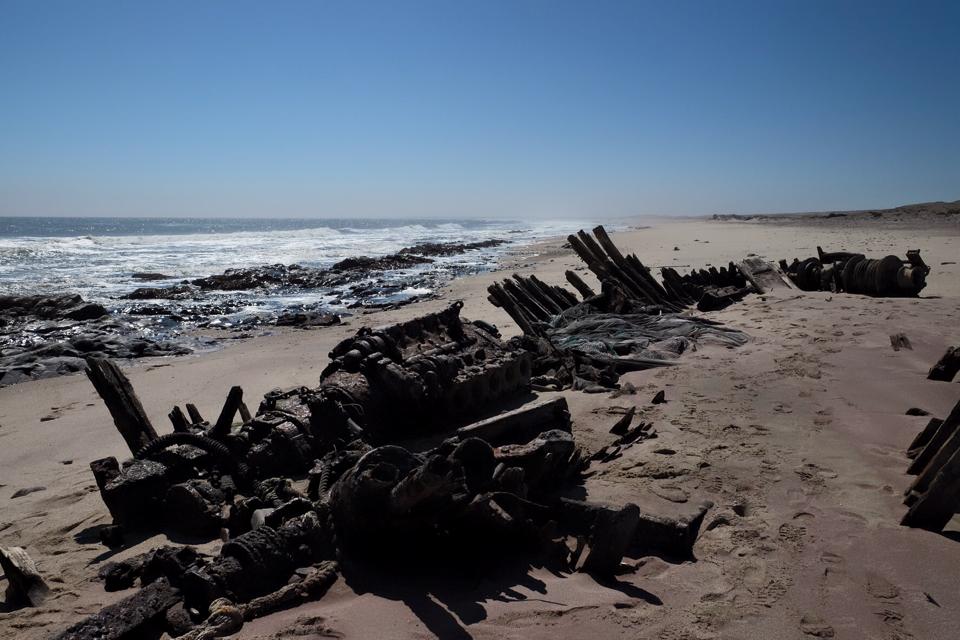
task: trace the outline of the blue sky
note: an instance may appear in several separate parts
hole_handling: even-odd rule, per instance
[[[0,215],[453,216],[602,216],[790,211],[885,207],[922,200],[960,199],[960,2],[603,2],[516,1],[304,2],[131,2],[0,0]]]

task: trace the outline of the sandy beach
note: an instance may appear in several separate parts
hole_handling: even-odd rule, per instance
[[[322,599],[247,623],[236,638],[547,638],[592,636],[598,638],[954,638],[960,625],[960,521],[956,517],[942,534],[901,527],[903,489],[908,485],[906,447],[928,419],[904,414],[914,406],[942,418],[960,398],[960,385],[926,380],[927,371],[948,346],[960,343],[960,229],[955,216],[895,220],[863,218],[734,221],[643,219],[613,237],[622,250],[637,253],[649,267],[672,266],[682,271],[757,255],[773,261],[814,256],[817,245],[880,256],[918,248],[932,269],[919,299],[793,291],[790,295],[756,295],[707,316],[750,335],[749,344],[736,350],[708,346],[684,355],[678,366],[630,373],[620,379],[637,387],[635,396],[561,391],[570,403],[575,440],[590,452],[609,442],[608,429],[625,407],[636,405],[640,419],[654,423],[658,435],[595,470],[584,487],[590,499],[632,502],[660,513],[681,513],[703,500],[713,501],[694,549],[695,560],[672,562],[652,556],[626,559],[636,569],[602,584],[585,574],[562,574],[513,563],[492,572],[385,576],[373,582],[339,580]],[[0,390],[0,546],[26,547],[54,591],[42,606],[0,613],[0,637],[44,639],[128,593],[106,593],[95,576],[100,563],[134,555],[165,541],[158,535],[113,553],[98,541],[96,530],[110,521],[88,466],[92,459],[129,454],[104,405],[83,374],[21,383]],[[195,403],[204,415],[216,415],[230,386],[241,385],[252,407],[269,389],[315,384],[333,345],[362,327],[388,324],[464,300],[463,317],[494,323],[506,337],[520,333],[507,314],[487,302],[486,286],[515,272],[563,285],[565,269],[573,269],[592,285],[597,282],[561,238],[506,258],[500,270],[453,280],[437,298],[393,310],[352,316],[341,326],[307,330],[278,328],[274,335],[234,342],[213,353],[141,360],[124,366],[153,424],[169,432],[168,412],[174,404]],[[913,348],[893,351],[889,336],[902,331]],[[667,403],[654,405],[649,400],[663,389]],[[37,486],[42,489],[11,499],[16,491]]]

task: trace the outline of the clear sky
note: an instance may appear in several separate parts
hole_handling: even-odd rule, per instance
[[[0,0],[0,215],[451,216],[601,216],[791,211],[886,207],[911,202],[960,198],[960,2],[733,1],[657,2],[461,0],[389,2],[100,1]]]

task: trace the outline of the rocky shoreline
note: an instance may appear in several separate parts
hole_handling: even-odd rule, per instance
[[[130,278],[144,284],[106,304],[84,300],[77,294],[0,296],[0,386],[82,371],[87,357],[133,358],[189,354],[194,350],[196,339],[188,333],[198,329],[215,329],[239,332],[266,326],[311,328],[335,325],[353,311],[372,311],[398,307],[432,297],[432,293],[408,294],[404,292],[432,291],[451,279],[479,269],[456,266],[439,270],[430,268],[436,259],[506,244],[507,240],[489,240],[475,243],[424,243],[404,248],[391,255],[350,257],[325,268],[278,264],[226,270],[222,273],[153,287],[153,283],[174,279],[162,273],[133,273]],[[317,293],[323,292],[323,302],[287,305],[280,309],[264,308],[263,294]]]
[[[79,295],[64,294],[55,296],[0,296],[0,387],[32,379],[46,378],[80,371],[85,367],[85,357],[133,358],[190,353],[190,349],[171,340],[151,338],[138,326],[122,318],[111,315],[103,305],[83,300]]]

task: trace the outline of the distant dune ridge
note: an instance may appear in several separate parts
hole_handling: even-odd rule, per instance
[[[903,205],[888,209],[866,209],[860,210],[778,213],[752,214],[716,214],[711,217],[715,220],[758,220],[774,218],[781,221],[793,219],[804,219],[812,217],[833,218],[847,217],[852,218],[899,218],[905,220],[909,218],[920,219],[935,216],[949,217],[954,216],[960,216],[960,199],[950,202],[938,201]]]

